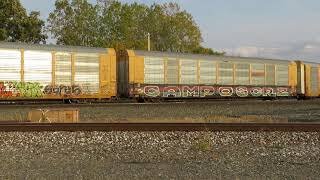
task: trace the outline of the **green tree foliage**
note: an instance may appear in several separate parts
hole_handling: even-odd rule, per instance
[[[193,53],[197,54],[201,54],[216,55],[225,55],[225,52],[221,52],[215,51],[214,50],[210,48],[207,48],[200,46],[199,47],[194,49],[192,52]]]
[[[183,52],[195,53],[216,54],[212,49],[204,48],[199,44],[202,42],[201,33],[191,14],[181,9],[177,3],[155,4],[148,6],[144,4],[134,3],[123,3],[113,0],[99,0],[95,5],[91,4],[86,0],[57,0],[55,4],[55,10],[49,15],[48,22],[48,29],[57,40],[57,44],[89,46],[100,47],[114,47],[118,49],[147,49],[147,34],[151,33],[151,49],[160,51]]]
[[[43,42],[44,44],[47,37],[43,32],[43,28],[45,24],[42,20],[39,19],[39,12],[32,11],[28,16],[26,10],[22,6],[19,0],[0,0],[0,40],[3,41],[17,42],[38,43]]]
[[[49,15],[48,22],[49,24],[47,28],[50,30],[53,35],[57,40],[57,44],[71,45],[94,46],[99,35],[98,28],[98,22],[97,24],[98,19],[96,7],[90,4],[86,1],[80,0],[73,0],[71,3],[67,0],[59,0],[55,2],[56,9]]]

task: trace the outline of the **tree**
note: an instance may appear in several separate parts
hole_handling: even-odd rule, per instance
[[[220,52],[212,50],[214,49],[209,48],[205,48],[205,47],[200,46],[196,48],[191,52],[197,54],[201,54],[216,55],[225,55],[225,52]]]
[[[99,35],[98,28],[98,20],[96,8],[85,0],[72,0],[71,4],[68,0],[56,0],[55,5],[56,9],[49,15],[48,22],[47,30],[50,31],[57,40],[57,44],[70,45],[95,46]]]
[[[134,3],[124,3],[114,0],[98,0],[98,3],[93,5],[86,0],[57,0],[55,4],[55,10],[49,15],[48,22],[49,24],[47,28],[57,40],[57,44],[72,45],[76,45],[102,47],[113,47],[117,49],[147,49],[147,33],[151,34],[151,50],[178,52],[186,52],[213,53],[211,51],[203,49],[200,44],[202,42],[201,33],[191,14],[185,11],[180,9],[179,5],[175,3],[155,4],[148,6],[144,4]]]
[[[28,15],[26,11],[22,6],[19,0],[0,0],[0,40],[3,41],[17,42],[36,43],[40,43],[40,42],[44,43],[47,37],[43,30],[45,23],[39,17],[41,13],[33,11]]]

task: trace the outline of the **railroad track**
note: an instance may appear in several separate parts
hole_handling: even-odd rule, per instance
[[[84,103],[79,103],[67,104],[51,102],[52,103],[44,102],[28,103],[24,104],[14,103],[0,103],[0,108],[5,108],[26,107],[50,107],[96,107],[115,106],[119,106],[140,105],[160,105],[181,104],[209,104],[230,103],[248,103],[252,102],[257,103],[264,103],[265,101],[253,99],[233,100],[221,99],[219,100],[211,100],[205,101],[207,100],[199,101],[201,100],[195,101],[177,101],[155,102],[147,102],[141,103],[124,101],[122,102],[112,102]],[[286,100],[278,100],[267,102],[270,103],[281,103],[279,104],[294,103],[298,101],[294,99],[293,99],[290,99]]]
[[[32,131],[296,131],[298,132],[303,131],[316,132],[320,132],[320,123],[43,123],[11,122],[6,122],[4,123],[0,123],[0,131],[4,132],[13,131],[25,132]]]

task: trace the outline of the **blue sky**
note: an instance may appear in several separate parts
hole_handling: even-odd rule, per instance
[[[303,59],[313,61],[320,62],[320,0],[171,0],[178,3],[185,9],[193,15],[202,32],[204,41],[203,45],[216,49],[226,51],[229,55],[289,59]],[[46,19],[48,15],[54,8],[54,0],[21,0],[22,4],[29,10],[35,10],[40,11],[42,18]],[[148,1],[144,0],[136,1],[137,2],[151,4],[155,2],[159,3],[170,2],[170,0],[155,0]],[[125,2],[133,2],[135,1],[123,0]],[[96,0],[90,0],[92,3]]]

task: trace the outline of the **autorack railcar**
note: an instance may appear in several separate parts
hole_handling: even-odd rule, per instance
[[[47,99],[107,99],[116,96],[116,55],[114,49],[94,48],[66,46],[48,45],[35,45],[15,43],[0,42],[0,100]]]
[[[255,98],[260,97],[264,98],[269,97],[316,97],[320,95],[320,77],[319,64],[296,61],[280,60],[257,58],[253,58],[221,56],[195,55],[191,54],[138,51],[128,50],[125,57],[118,56],[119,62],[118,69],[127,69],[128,74],[124,75],[118,70],[119,81],[119,94],[130,97],[149,98],[210,98],[233,97],[251,97]]]
[[[18,100],[69,99],[73,100],[80,99],[109,99],[113,97],[120,97],[145,99],[152,98],[216,98],[231,97],[240,98],[249,97],[253,98],[270,97],[320,97],[320,64],[310,62],[224,56],[215,56],[160,52],[138,51],[134,50],[120,51],[116,53],[114,49],[80,47],[70,46],[44,45],[36,45],[2,42],[0,46],[0,100]]]

